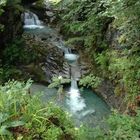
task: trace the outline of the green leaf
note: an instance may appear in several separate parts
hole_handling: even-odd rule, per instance
[[[0,113],[0,124],[7,120],[9,116],[8,114],[4,113]]]
[[[0,135],[11,135],[11,133],[7,130],[7,126],[1,126],[0,129]]]
[[[22,126],[26,123],[22,121],[12,121],[14,122],[10,122],[8,125],[9,128],[14,127]]]

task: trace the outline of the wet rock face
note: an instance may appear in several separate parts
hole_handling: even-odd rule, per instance
[[[56,47],[52,46],[51,46],[48,51],[49,53],[47,55],[45,65],[44,64],[46,76],[48,81],[51,82],[52,77],[55,76],[59,76],[59,74],[63,69],[64,58],[63,57],[63,51],[60,49]]]
[[[111,108],[117,109],[121,112],[125,111],[126,110],[126,106],[124,102],[124,97],[125,99],[124,95],[122,95],[118,96],[114,94],[114,87],[113,85],[109,80],[105,79],[99,87],[95,90],[97,94],[98,92],[99,96],[101,96]]]
[[[121,35],[121,31],[117,30],[119,29],[114,28],[112,24],[109,24],[108,28],[106,32],[105,37],[107,41],[109,46],[114,49],[123,49],[123,46],[119,43],[118,39]]]
[[[73,64],[72,65],[68,63],[66,59],[64,57],[65,49],[66,49],[60,36],[55,32],[49,28],[49,29],[45,26],[46,30],[44,29],[38,33],[36,32],[31,34],[26,32],[25,34],[25,38],[27,46],[27,48],[29,48],[33,50],[39,56],[38,59],[31,64],[25,66],[25,71],[30,74],[30,77],[36,81],[42,83],[50,83],[52,78],[52,77],[59,76],[61,75],[62,77],[67,78],[71,78],[72,75],[71,74],[73,73],[76,80],[79,80],[81,76],[87,72],[87,70],[85,70],[85,64],[80,62],[80,60],[78,60],[77,65]],[[33,47],[36,46],[38,47]]]
[[[78,75],[78,80],[81,75],[81,66],[71,68],[70,66],[64,58],[65,48],[65,46],[61,36],[60,36],[56,30],[52,29],[49,27],[44,25],[44,22],[43,24],[44,28],[40,29],[36,29],[31,31],[31,33],[27,28],[27,31],[25,33],[28,37],[25,38],[27,45],[29,48],[32,46],[38,46],[36,52],[40,56],[38,60],[32,64],[27,65],[29,66],[25,66],[27,73],[29,73],[33,80],[44,83],[50,83],[53,76],[58,76],[60,75],[64,77],[65,78],[70,78],[71,76],[71,72],[73,69],[77,71],[76,75]],[[56,16],[55,12],[52,7],[49,1],[46,0],[46,3],[44,3],[43,7],[39,6],[36,2],[30,5],[31,9],[32,12],[36,14],[39,18],[41,20],[51,24],[52,25],[56,19],[57,16]],[[33,47],[30,49],[34,49],[34,47]],[[44,10],[44,6],[45,8],[45,13]],[[39,70],[40,76],[38,73]]]
[[[48,36],[44,37],[42,36],[40,34],[40,36],[29,34],[27,35],[25,32],[24,37],[26,41],[27,47],[28,47],[32,49],[39,55],[39,59],[35,62],[32,63],[34,64],[30,64],[24,67],[26,72],[29,73],[32,78],[33,79],[38,82],[43,83],[50,83],[53,76],[57,76],[61,74],[59,73],[63,73],[63,65],[64,61],[63,52],[60,48],[56,47],[49,39],[48,41]],[[42,39],[41,37],[42,37],[44,38]],[[38,47],[33,47],[36,46]]]

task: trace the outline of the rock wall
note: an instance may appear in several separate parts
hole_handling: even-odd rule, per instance
[[[125,102],[124,103],[125,93],[120,94],[119,96],[114,93],[115,87],[114,81],[109,80],[109,77],[108,79],[104,79],[104,80],[100,86],[96,90],[97,93],[99,93],[110,107],[118,110],[121,112],[124,112],[127,108],[127,106]],[[112,23],[111,22],[108,26],[108,27],[106,31],[105,35],[104,35],[109,47],[108,49],[116,51],[115,50],[119,51],[117,50],[121,51],[123,48],[119,42],[118,39],[120,37],[121,33],[122,32],[115,28],[114,28]]]
[[[51,83],[51,81],[52,77],[61,75],[62,76],[68,78],[69,78],[69,67],[65,60],[64,59],[64,51],[61,49],[59,47],[61,43],[61,42],[58,38],[56,33],[52,33],[54,32],[46,27],[41,31],[39,33],[33,32],[30,33],[26,32],[24,34],[24,38],[26,42],[26,48],[30,50],[28,51],[34,51],[34,52],[37,56],[38,59],[35,61],[23,67],[25,73],[35,81],[41,83],[46,84]]]
[[[114,91],[114,87],[112,83],[110,83],[112,82],[106,79],[103,80],[105,81],[102,81],[101,85],[96,89],[95,90],[96,93],[101,97],[102,97],[105,102],[109,105],[111,109],[114,108],[112,109],[117,109],[118,111],[123,112],[126,110],[126,106],[123,99],[124,99],[124,95],[120,95],[120,96],[115,95]]]

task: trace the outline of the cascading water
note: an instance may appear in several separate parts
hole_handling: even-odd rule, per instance
[[[71,89],[75,90],[79,90],[78,89],[77,81],[73,79],[71,79]]]
[[[26,29],[32,29],[41,28],[45,27],[43,26],[41,21],[39,19],[37,15],[29,11],[28,11],[24,12],[24,14],[22,15],[24,22],[24,24],[23,28]]]
[[[84,99],[80,96],[80,92],[78,88],[77,81],[76,82],[77,77],[74,73],[76,72],[72,70],[72,69],[76,67],[74,66],[77,66],[77,63],[78,55],[71,53],[71,51],[67,51],[65,54],[65,58],[69,64],[71,69],[71,81],[71,85],[70,89],[68,93],[69,93],[69,98],[67,100],[68,106],[69,104],[70,110],[74,113],[75,113],[84,109],[86,106]]]
[[[49,27],[44,25],[44,26],[37,16],[37,15],[29,11],[26,11],[22,16],[24,20],[24,26],[25,32],[38,36],[45,41],[50,41],[50,44],[59,48],[61,48],[64,53],[64,56],[68,63],[70,67],[71,86],[64,96],[63,100],[59,101],[56,93],[57,93],[56,89],[49,89],[45,86],[38,84],[33,84],[31,90],[33,94],[36,90],[38,94],[42,94],[38,91],[44,91],[41,98],[44,103],[52,101],[67,111],[72,114],[73,119],[75,120],[75,125],[79,127],[82,123],[86,124],[91,127],[99,125],[103,119],[103,117],[107,116],[110,112],[108,107],[102,99],[101,99],[95,94],[91,90],[87,89],[80,90],[77,85],[77,81],[81,76],[79,63],[77,61],[79,57],[77,54],[72,53],[71,49],[66,47],[61,37],[57,32],[57,31]],[[28,30],[30,29],[36,29],[34,30]]]
[[[76,63],[79,56],[76,54],[72,53],[70,48],[65,48],[64,52],[65,52],[64,58],[65,56],[65,58],[69,64],[70,65],[74,64],[76,67],[77,64]],[[71,67],[72,67],[72,66],[71,65]]]
[[[66,46],[64,49],[65,55],[68,54],[72,53],[71,52],[71,49],[70,48],[66,48]]]
[[[77,55],[69,53],[68,53],[66,54],[65,55],[65,60],[66,58],[69,63],[74,63],[75,61],[78,57]]]
[[[70,106],[70,110],[74,113],[75,113],[84,109],[86,106],[84,99],[80,96],[80,92],[77,85],[77,81],[72,78],[71,79],[71,85],[69,93],[68,91],[69,95],[69,98],[67,100],[68,105]]]

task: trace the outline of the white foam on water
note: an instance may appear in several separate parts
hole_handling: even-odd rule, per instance
[[[89,110],[87,110],[81,113],[82,117],[84,117],[88,115],[95,114],[95,110],[91,109]]]
[[[69,91],[69,100],[67,100],[68,105],[70,106],[70,110],[74,113],[75,113],[84,109],[86,106],[85,102],[83,98],[81,98],[79,91],[80,90],[72,89]]]
[[[66,53],[64,57],[65,57],[66,60],[71,61],[76,61],[78,59],[78,55],[69,53]]]
[[[69,99],[67,100],[68,106],[69,104],[70,110],[74,113],[75,113],[84,109],[86,106],[84,99],[81,97],[80,92],[78,88],[76,80],[74,80],[72,79],[71,83],[71,87],[69,93],[68,91],[69,95]]]
[[[23,21],[24,19],[24,24],[23,28],[26,29],[35,29],[39,28],[40,29],[44,27],[42,24],[42,22],[41,22],[36,14],[29,11],[28,11],[24,12],[24,14],[22,15]]]
[[[40,29],[44,28],[44,26],[38,25],[24,25],[23,28],[26,29]]]

